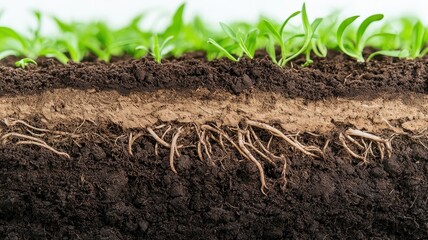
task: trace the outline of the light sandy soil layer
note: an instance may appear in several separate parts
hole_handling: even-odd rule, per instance
[[[96,122],[113,122],[127,129],[148,127],[160,122],[196,123],[201,124],[214,121],[217,125],[236,126],[243,118],[268,123],[277,123],[285,130],[293,132],[303,132],[326,133],[334,130],[337,124],[344,124],[351,125],[355,128],[371,132],[381,132],[386,129],[399,133],[405,131],[411,133],[417,133],[426,129],[428,125],[428,95],[409,94],[405,96],[377,98],[371,100],[349,99],[332,99],[321,101],[309,101],[301,99],[290,99],[275,93],[256,92],[249,94],[242,94],[238,96],[222,91],[213,92],[203,89],[188,93],[163,90],[147,93],[135,93],[125,96],[113,91],[106,91],[98,92],[94,90],[59,89],[50,91],[46,91],[41,94],[0,98],[0,119],[11,117],[18,119],[24,119],[34,116],[40,116],[47,126],[54,126],[59,123],[70,122],[78,122],[84,120]]]

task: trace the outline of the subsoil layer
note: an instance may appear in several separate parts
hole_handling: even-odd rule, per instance
[[[159,158],[155,156],[155,141],[146,134],[133,144],[133,157],[127,153],[127,137],[114,137],[128,134],[117,125],[110,125],[98,129],[94,127],[78,130],[93,136],[77,144],[70,141],[55,144],[55,148],[66,150],[71,156],[71,160],[35,146],[23,147],[9,143],[0,147],[0,238],[7,239],[249,239],[425,239],[428,233],[428,151],[419,143],[407,137],[397,137],[393,143],[394,153],[391,159],[380,161],[370,161],[368,165],[358,165],[335,142],[327,147],[325,159],[316,159],[288,150],[287,183],[280,181],[281,168],[265,166],[269,190],[265,196],[260,190],[259,175],[254,165],[229,148],[225,153],[217,143],[213,145],[214,166],[198,159],[196,148],[190,147],[180,150],[181,156],[175,160],[178,174],[172,172],[168,163],[169,150],[159,146]],[[320,137],[304,134],[300,141],[315,144],[323,143],[329,136]],[[284,151],[284,145],[273,141],[272,151]],[[197,136],[193,134],[185,137],[191,142],[196,142]]]

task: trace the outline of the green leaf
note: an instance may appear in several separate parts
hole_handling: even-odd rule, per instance
[[[397,36],[397,34],[389,33],[378,33],[374,34],[368,37],[366,41],[367,42],[375,38],[396,38]]]
[[[295,58],[301,54],[308,48],[309,48],[314,34],[315,29],[312,29],[312,26],[317,27],[318,27],[323,18],[319,18],[315,19],[313,24],[310,24],[306,9],[305,3],[304,2],[302,9],[301,14],[302,12],[302,20],[304,28],[305,34],[304,42],[300,49],[292,55],[286,58],[282,63],[284,65],[291,60]]]
[[[255,29],[251,31],[250,31],[247,36],[246,43],[248,50],[252,55],[254,58],[254,54],[257,49],[257,40],[259,33],[260,32],[256,29]]]
[[[328,50],[326,46],[323,43],[323,42],[318,39],[319,40],[314,41],[312,45],[313,45],[312,47],[313,51],[317,56],[322,57],[326,57],[327,55]]]
[[[421,50],[422,52],[423,45],[423,41],[425,30],[423,25],[419,20],[414,26],[412,32],[411,38],[410,57],[413,58],[419,57]]]
[[[37,62],[30,58],[24,58],[20,60],[16,62],[15,61],[15,66],[18,67],[20,67],[24,69],[28,64],[32,64],[37,65]]]
[[[163,42],[160,48],[162,52],[162,48],[163,50],[169,42],[174,38],[174,36],[170,36],[166,38]]]
[[[237,42],[237,35],[235,31],[226,24],[221,22],[220,23],[220,24],[223,30],[227,35],[229,37],[236,42]]]
[[[27,44],[27,40],[18,33],[12,29],[7,27],[1,27],[0,25],[0,36],[3,38],[9,38],[13,40],[18,42],[20,44],[22,52],[23,50],[24,52]]]
[[[275,64],[278,64],[278,62],[276,58],[275,43],[274,39],[269,35],[264,36],[268,39],[268,43],[266,45],[266,51],[271,59]]]
[[[36,27],[33,32],[34,36],[33,41],[37,41],[39,39],[40,35],[41,28],[42,24],[42,16],[40,11],[33,11],[33,13],[36,19]]]
[[[71,24],[67,23],[56,17],[53,17],[53,19],[59,29],[63,32],[74,32],[75,30],[75,28],[73,24]]]
[[[161,54],[160,50],[159,39],[157,34],[156,33],[153,37],[152,44],[152,54],[154,58],[157,63],[161,63]]]
[[[297,11],[293,13],[284,21],[279,30],[279,34],[282,35],[285,27],[290,20],[296,16],[301,13],[301,11]]]
[[[52,57],[56,59],[62,63],[66,65],[69,60],[68,58],[65,54],[58,50],[53,48],[45,48],[47,49],[42,49],[39,53],[40,56]]]
[[[384,15],[382,14],[375,14],[366,18],[360,25],[357,31],[356,40],[356,51],[357,49],[358,53],[362,53],[365,43],[364,39],[363,41],[363,36],[369,26],[370,25],[375,22],[378,21],[382,20],[384,17]]]
[[[320,24],[323,20],[322,18],[316,18],[311,25],[312,32],[315,33],[315,32],[319,26]]]
[[[409,51],[406,49],[402,50],[383,50],[375,52],[369,55],[369,56],[367,59],[367,61],[369,61],[376,56],[380,55],[392,57],[405,58],[409,56]]]
[[[182,29],[184,25],[183,14],[184,14],[185,6],[186,6],[185,3],[182,3],[177,9],[172,18],[172,22],[171,23],[165,31],[163,35],[178,35]]]
[[[265,19],[263,21],[267,29],[275,39],[278,43],[284,42],[283,41],[281,34],[275,29],[275,28],[272,24],[272,23]]]
[[[337,42],[340,49],[346,54],[350,56],[354,56],[354,54],[350,52],[345,48],[344,43],[344,33],[348,26],[354,22],[359,16],[353,16],[344,20],[339,26],[337,32]]]
[[[214,40],[210,38],[208,41],[208,43],[212,44],[214,46],[223,53],[226,57],[235,62],[238,62],[238,60],[233,56],[224,48]]]

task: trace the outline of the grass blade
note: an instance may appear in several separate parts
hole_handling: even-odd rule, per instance
[[[285,27],[290,20],[296,16],[301,13],[301,11],[297,11],[293,13],[283,22],[283,23],[280,28],[279,33],[281,35],[282,35]]]
[[[425,31],[423,24],[419,21],[418,21],[413,28],[412,32],[411,41],[411,49],[410,56],[411,58],[415,58],[419,57],[421,51],[423,46],[423,42]]]
[[[359,16],[353,16],[346,19],[339,25],[336,36],[337,38],[337,42],[338,46],[342,51],[348,55],[354,55],[351,53],[345,48],[344,43],[344,33],[348,26],[354,22]]]
[[[281,34],[277,31],[270,21],[269,21],[265,19],[263,21],[265,25],[265,26],[270,33],[275,39],[275,40],[279,43],[283,42]]]
[[[208,41],[208,43],[212,44],[214,46],[222,52],[226,57],[235,62],[238,62],[238,60],[233,56],[225,49],[214,40],[210,38]]]
[[[374,22],[382,20],[384,17],[384,15],[382,14],[375,14],[368,17],[362,22],[357,31],[356,40],[356,45],[359,46],[362,44],[362,38],[368,27],[370,25]]]

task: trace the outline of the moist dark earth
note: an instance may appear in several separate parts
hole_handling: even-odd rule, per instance
[[[360,63],[341,54],[332,51],[328,58],[319,58],[315,57],[314,62],[310,67],[301,67],[305,60],[301,58],[280,69],[265,54],[261,53],[253,60],[243,58],[238,64],[225,59],[207,61],[203,53],[195,52],[177,59],[166,59],[162,65],[155,63],[152,59],[148,58],[133,60],[128,57],[113,59],[113,63],[95,62],[89,58],[87,62],[62,65],[54,60],[44,58],[38,60],[38,66],[31,66],[27,69],[18,69],[12,66],[16,58],[3,60],[0,64],[0,95],[37,93],[48,89],[69,87],[81,89],[117,90],[124,94],[135,91],[146,92],[160,89],[189,90],[195,90],[202,87],[212,90],[223,90],[238,94],[256,89],[263,91],[281,93],[291,98],[300,97],[310,100],[319,100],[334,97],[376,96],[385,92],[392,93],[412,92],[417,93],[428,93],[428,59],[406,60],[386,57],[364,63]]]
[[[367,165],[360,165],[350,159],[337,144],[331,144],[324,159],[313,159],[287,149],[288,164],[286,187],[280,179],[281,167],[276,168],[265,165],[269,189],[266,196],[261,193],[258,172],[253,164],[231,149],[225,153],[218,145],[213,145],[214,166],[198,159],[196,148],[185,148],[176,160],[177,176],[170,169],[168,160],[169,150],[160,147],[158,159],[154,153],[155,141],[146,135],[133,145],[134,157],[126,152],[126,138],[109,142],[108,135],[127,134],[117,127],[87,130],[107,137],[80,141],[80,147],[70,141],[56,144],[57,149],[66,149],[72,155],[69,160],[37,147],[23,147],[12,144],[0,145],[0,239],[7,239],[425,239],[428,235],[428,151],[420,144],[407,137],[396,138],[394,142],[394,154],[390,160],[373,160]],[[284,147],[274,141],[273,148],[282,152]],[[311,135],[301,137],[306,142],[311,142]]]

